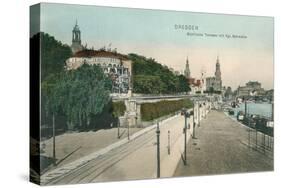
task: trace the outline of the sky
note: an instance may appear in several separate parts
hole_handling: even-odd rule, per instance
[[[259,81],[265,89],[273,89],[274,47],[274,19],[269,17],[227,15],[171,11],[119,8],[92,6],[75,5],[57,4],[49,4],[43,3],[41,6],[41,15],[40,30],[50,34],[63,43],[71,45],[72,30],[77,20],[81,33],[81,39],[83,44],[98,49],[104,46],[108,47],[110,43],[112,49],[116,47],[118,52],[126,54],[131,53],[136,53],[147,57],[151,57],[160,63],[168,66],[178,71],[182,72],[185,67],[186,58],[188,57],[191,74],[192,77],[199,78],[202,71],[206,72],[206,76],[214,76],[216,59],[219,57],[221,67],[223,86],[230,86],[235,90],[239,85],[242,86],[249,81]],[[199,29],[196,30],[175,29],[179,25],[191,25]],[[241,36],[241,38],[235,38],[231,35]]]

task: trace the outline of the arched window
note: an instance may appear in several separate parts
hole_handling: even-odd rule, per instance
[[[112,73],[116,73],[115,69],[113,68],[111,68],[110,71]]]

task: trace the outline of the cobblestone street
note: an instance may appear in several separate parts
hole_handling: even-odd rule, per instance
[[[174,176],[186,176],[207,175],[248,172],[267,171],[273,171],[273,157],[272,153],[268,154],[264,154],[249,147],[248,146],[248,128],[231,119],[222,112],[216,111],[212,111],[208,114],[207,118],[202,121],[200,127],[196,129],[196,139],[192,139],[188,144],[187,153],[187,164],[185,167],[182,161],[180,161],[176,170]]]

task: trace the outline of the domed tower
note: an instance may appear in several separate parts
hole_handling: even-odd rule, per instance
[[[81,39],[81,33],[79,27],[77,23],[77,20],[75,24],[75,25],[72,31],[72,42],[71,49],[73,54],[75,54],[77,52],[82,50]]]

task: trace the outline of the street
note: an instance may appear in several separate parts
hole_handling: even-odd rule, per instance
[[[221,111],[211,111],[208,116],[208,118],[202,121],[200,127],[197,131],[196,138],[189,142],[188,147],[187,166],[184,166],[180,160],[174,176],[190,176],[207,175],[248,172],[269,171],[273,171],[273,152],[264,154],[262,151],[255,150],[251,147],[248,146],[248,132],[249,128],[236,122],[228,117]]]
[[[50,181],[45,183],[46,185],[61,184],[87,183],[90,182],[126,180],[156,178],[157,161],[156,148],[156,129],[154,128],[148,132],[130,141],[125,144],[106,153],[90,161],[76,169],[66,173],[58,174]],[[167,163],[166,167],[161,168],[161,177],[167,176],[165,177],[171,176],[180,158],[183,148],[183,137],[184,117],[180,115],[175,115],[175,116],[166,121],[160,122],[160,149],[161,167],[163,163]],[[170,131],[170,140],[171,152],[168,156],[168,131]],[[168,164],[167,161],[174,164]]]

